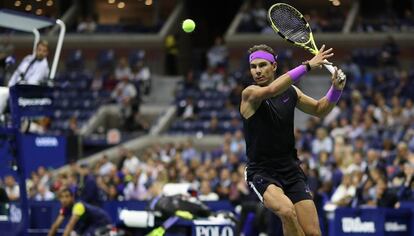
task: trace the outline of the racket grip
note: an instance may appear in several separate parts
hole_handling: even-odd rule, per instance
[[[332,65],[326,64],[324,64],[325,68],[333,75],[335,73],[335,69]]]
[[[334,66],[333,66],[329,64],[324,64],[325,68],[333,75],[335,73],[335,69]],[[340,78],[342,77],[338,78],[341,82],[344,78]],[[328,62],[327,60],[324,61]]]

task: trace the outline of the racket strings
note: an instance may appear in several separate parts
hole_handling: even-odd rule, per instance
[[[300,43],[307,43],[310,38],[310,29],[307,25],[306,21],[303,20],[301,16],[297,14],[295,10],[285,5],[279,5],[271,9],[270,16],[273,24],[278,28],[279,32],[289,39],[295,42]]]

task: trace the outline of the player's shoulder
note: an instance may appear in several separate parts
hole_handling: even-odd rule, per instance
[[[251,93],[258,89],[259,88],[261,87],[257,85],[250,85],[248,86],[242,90],[242,94],[246,94],[246,95]]]

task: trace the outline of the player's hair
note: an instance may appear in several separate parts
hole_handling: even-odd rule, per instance
[[[68,188],[64,187],[66,188],[61,188],[63,189],[59,190],[58,194],[59,198],[63,193],[67,192],[72,196],[74,196],[74,194],[72,190]]]
[[[248,50],[249,55],[250,54],[256,51],[265,51],[270,53],[274,56],[276,56],[274,50],[270,47],[269,46],[264,44],[259,44],[261,45],[255,45]]]

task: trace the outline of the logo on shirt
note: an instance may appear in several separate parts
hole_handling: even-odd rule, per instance
[[[312,192],[309,187],[310,186],[306,186],[305,188],[305,192],[310,196],[312,197],[313,196]]]
[[[287,98],[283,98],[283,103],[286,103],[289,99],[289,97],[285,97]]]

